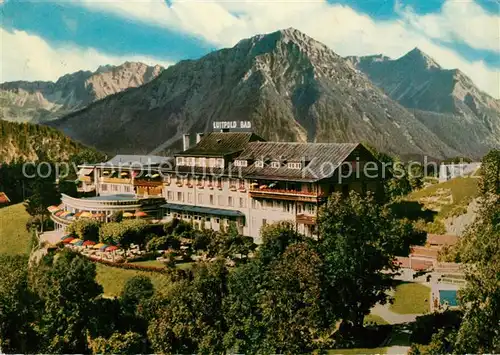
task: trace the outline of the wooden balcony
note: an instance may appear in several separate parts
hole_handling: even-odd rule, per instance
[[[138,179],[139,180],[134,180],[134,186],[151,187],[163,187],[163,181],[146,180],[142,180]]]
[[[318,202],[323,196],[317,193],[313,192],[291,190],[287,190],[267,188],[265,189],[252,188],[249,192],[251,198],[266,198],[271,199],[286,200],[306,202]]]
[[[296,216],[296,222],[299,224],[313,225],[316,224],[316,217],[311,215],[300,214]]]
[[[103,183],[122,184],[131,184],[132,182],[132,180],[127,178],[115,178],[105,177],[101,177],[101,182]]]

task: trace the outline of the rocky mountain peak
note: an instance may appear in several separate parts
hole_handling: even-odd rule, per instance
[[[417,47],[416,47],[398,59],[398,61],[408,63],[406,64],[414,66],[414,68],[435,69],[441,69],[441,66],[431,57],[422,51]]]

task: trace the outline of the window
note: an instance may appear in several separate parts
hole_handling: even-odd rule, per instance
[[[273,208],[279,208],[281,206],[281,202],[278,200],[273,200]]]
[[[239,179],[239,188],[240,190],[244,190],[245,188],[245,180],[243,179]]]
[[[214,205],[214,195],[210,194],[212,195],[209,195],[209,201],[210,205]]]
[[[246,199],[245,199],[241,197],[239,199],[239,207],[241,208],[245,208],[246,206]]]
[[[232,187],[236,188],[238,182],[237,179],[230,179],[229,181],[230,187]]]
[[[272,167],[270,168],[280,168],[281,165],[280,162],[276,161],[272,161],[274,162],[271,162],[270,166]]]
[[[199,193],[198,196],[198,202],[199,204],[203,204],[203,194]]]
[[[242,167],[247,167],[248,162],[246,161],[248,160],[235,160],[234,163],[235,166]]]
[[[291,204],[288,202],[283,202],[282,206],[283,208],[283,212],[290,212],[291,210]]]
[[[222,189],[223,183],[221,178],[217,178],[217,188]]]
[[[167,200],[173,200],[173,193],[172,191],[168,191],[167,194]]]
[[[293,169],[300,169],[302,168],[302,164],[299,162],[290,162],[287,164],[288,168]]]
[[[220,158],[218,158],[216,164],[217,167],[222,168],[224,167],[224,159]]]
[[[308,213],[310,214],[314,214],[315,212],[315,205],[313,204],[306,204],[306,208]]]
[[[218,218],[217,217],[215,221],[218,225],[220,223],[220,219]]]
[[[117,185],[112,185],[112,191],[117,192],[119,190]]]
[[[267,219],[262,219],[262,226],[266,226],[267,224]]]
[[[180,166],[182,166],[186,163],[184,163],[184,158],[182,157],[177,157],[176,160],[176,164]]]
[[[124,191],[127,192],[131,192],[131,186],[124,186]]]
[[[264,166],[264,162],[261,160],[257,161],[256,161],[254,165],[255,165],[256,168],[263,168]]]
[[[188,192],[188,197],[187,195],[188,203],[193,203],[193,193],[189,192]]]
[[[224,206],[224,196],[220,195],[218,197],[218,205],[220,206]]]
[[[106,184],[102,184],[101,187],[102,192],[103,191],[107,191],[108,189],[108,185]]]
[[[181,192],[177,192],[177,201],[183,202],[183,193]]]
[[[297,214],[301,214],[303,209],[303,205],[301,204],[297,204]]]
[[[171,214],[171,210],[170,209],[166,209],[166,216],[170,216]]]
[[[228,206],[232,206],[231,207],[233,206],[233,198],[230,196],[228,196]]]

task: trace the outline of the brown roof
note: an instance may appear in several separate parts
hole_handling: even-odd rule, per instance
[[[0,204],[6,204],[10,203],[10,199],[8,197],[4,192],[0,192]]]
[[[313,181],[331,177],[335,171],[349,156],[353,151],[361,145],[357,143],[300,143],[278,142],[254,142],[248,144],[245,150],[236,159],[249,160],[252,164],[247,167],[244,172],[245,176],[251,178],[288,179],[292,179],[300,181]],[[258,168],[252,161],[256,160],[288,162],[302,162],[302,169],[292,169],[285,166],[278,168],[271,168],[271,166],[266,164],[263,168]]]
[[[434,245],[442,246],[447,245],[453,245],[457,243],[458,241],[458,237],[453,235],[446,235],[428,234],[427,237],[427,244]]]
[[[185,151],[177,153],[176,156],[216,156],[221,157],[229,154],[241,152],[250,142],[263,141],[264,139],[254,133],[244,132],[212,132],[204,135],[199,143]]]

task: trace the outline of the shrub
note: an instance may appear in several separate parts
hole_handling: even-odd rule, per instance
[[[79,238],[83,240],[89,240],[97,242],[99,239],[99,234],[101,226],[101,222],[91,219],[79,219],[71,224],[67,229],[67,233],[70,234],[75,235]]]

